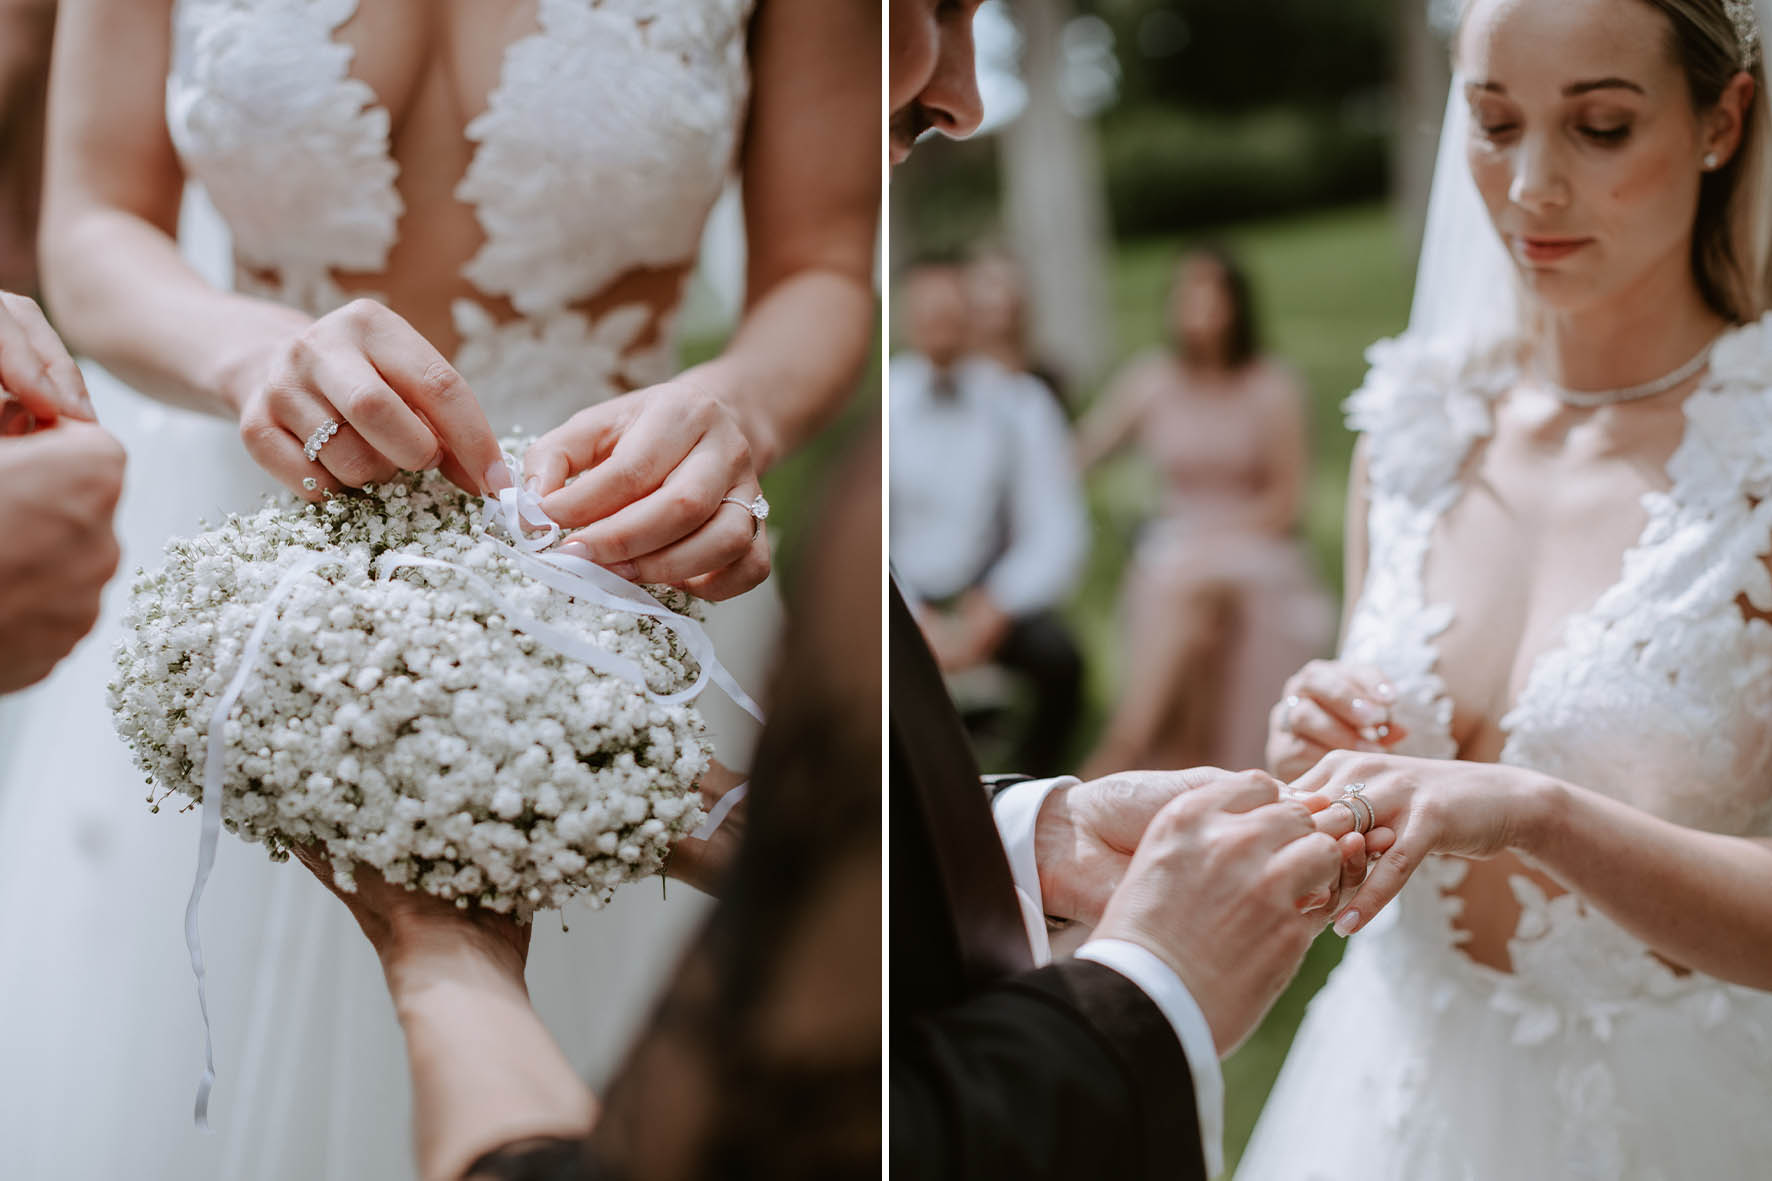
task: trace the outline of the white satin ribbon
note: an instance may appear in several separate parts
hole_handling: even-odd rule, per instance
[[[239,665],[211,715],[205,762],[198,867],[185,915],[185,937],[196,981],[205,1039],[205,1067],[197,1093],[193,1117],[198,1130],[209,1132],[208,1106],[215,1078],[213,1036],[206,998],[206,972],[199,936],[199,903],[215,859],[220,831],[225,747],[225,727],[229,714],[243,692],[255,666],[265,635],[281,603],[297,581],[314,571],[325,559],[320,553],[306,557],[284,573],[263,605],[243,648]]]
[[[748,793],[749,783],[745,781],[730,789],[718,799],[702,823],[690,835],[692,839],[708,840],[714,835],[732,810]]]
[[[543,554],[564,532],[540,507],[540,497],[514,485],[484,499],[483,525],[502,524],[511,541],[488,535],[487,541],[508,551],[524,572],[555,591],[608,609],[653,617],[676,633],[699,664],[699,674],[688,688],[664,695],[650,690],[641,665],[567,630],[539,620],[511,604],[477,573],[459,564],[422,556],[388,552],[377,561],[377,575],[384,578],[403,567],[445,568],[461,574],[496,604],[513,626],[596,671],[628,681],[663,704],[675,704],[696,698],[711,681],[747,713],[762,722],[762,710],[718,660],[712,639],[698,621],[669,610],[638,586],[591,562],[561,554]],[[196,1098],[194,1117],[197,1128],[209,1132],[208,1107],[215,1080],[213,1036],[207,1005],[206,978],[198,925],[199,903],[214,864],[221,825],[226,720],[254,670],[270,624],[293,584],[326,560],[316,553],[286,570],[264,603],[242,650],[240,664],[211,716],[205,764],[198,868],[186,911],[185,936],[197,985],[205,1042],[205,1067]],[[724,795],[694,835],[704,839],[715,831],[749,788],[743,783]],[[528,536],[529,529],[545,530],[540,539]]]

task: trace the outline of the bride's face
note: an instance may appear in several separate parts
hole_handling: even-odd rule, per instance
[[[1467,160],[1492,220],[1528,287],[1553,309],[1573,310],[1690,272],[1690,245],[1698,204],[1707,132],[1670,45],[1667,18],[1639,0],[1474,0],[1458,44],[1458,65],[1472,116]]]

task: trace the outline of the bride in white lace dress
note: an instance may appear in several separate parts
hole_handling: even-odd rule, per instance
[[[1411,334],[1372,350],[1372,372],[1349,406],[1361,434],[1349,519],[1350,616],[1339,661],[1306,668],[1275,711],[1269,761],[1320,800],[1325,831],[1347,832],[1363,808],[1328,803],[1356,782],[1395,842],[1336,925],[1353,934],[1343,960],[1311,1007],[1237,1174],[1239,1181],[1417,1181],[1571,1177],[1663,1181],[1764,1176],[1772,1153],[1772,781],[1772,289],[1769,285],[1769,116],[1753,6],[1716,0],[1471,0],[1454,43],[1458,74]]]
[[[58,28],[44,246],[49,302],[69,340],[155,401],[90,368],[99,413],[132,455],[118,526],[127,568],[156,562],[161,543],[283,484],[304,495],[435,462],[470,487],[484,484],[494,431],[544,431],[601,402],[557,442],[580,465],[604,458],[592,503],[555,502],[584,535],[599,562],[724,598],[757,583],[767,568],[767,540],[723,494],[754,495],[758,473],[811,432],[849,390],[871,339],[873,235],[878,202],[878,8],[799,0],[63,0]],[[34,1178],[391,1179],[411,1174],[404,1057],[374,957],[346,910],[303,870],[227,839],[202,914],[220,1073],[209,1138],[191,1127],[203,1038],[180,924],[198,847],[195,816],[149,815],[145,788],[110,723],[104,697],[124,580],[111,588],[105,621],[49,682],[10,705],[0,767],[0,1174]],[[571,1060],[595,1082],[606,1076],[703,901],[683,884],[630,886],[605,912],[539,917],[529,968],[530,991]],[[742,179],[748,246],[746,313],[722,355],[676,378],[674,323],[710,209],[735,168]],[[186,178],[202,182],[231,233],[234,292],[202,280],[172,240]],[[762,693],[776,607],[768,586],[710,611],[723,656],[752,693]],[[714,695],[704,698],[721,758],[742,768],[752,731]],[[310,463],[300,444],[332,414],[347,425]]]

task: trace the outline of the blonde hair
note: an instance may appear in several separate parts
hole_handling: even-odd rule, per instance
[[[1692,263],[1702,294],[1715,311],[1736,322],[1754,321],[1772,307],[1772,106],[1769,101],[1763,55],[1753,52],[1723,0],[1641,0],[1665,15],[1670,23],[1670,49],[1686,75],[1694,107],[1702,113],[1713,108],[1736,75],[1746,69],[1755,82],[1755,94],[1745,114],[1740,144],[1728,163],[1704,176],[1694,229]],[[1752,66],[1742,65],[1752,52]]]

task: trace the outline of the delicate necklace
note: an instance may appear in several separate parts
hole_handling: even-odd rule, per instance
[[[1593,391],[1581,391],[1569,389],[1552,382],[1547,382],[1555,396],[1566,405],[1585,409],[1602,407],[1651,397],[1676,387],[1700,372],[1708,362],[1715,340],[1705,345],[1699,353],[1687,362],[1664,376],[1642,384],[1622,388]]]

